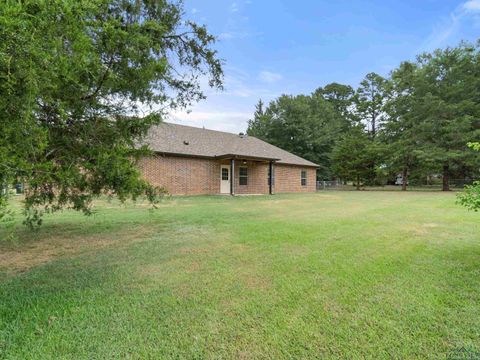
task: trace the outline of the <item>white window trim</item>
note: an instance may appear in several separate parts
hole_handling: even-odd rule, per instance
[[[248,167],[246,166],[239,166],[239,185],[242,186],[248,186]],[[242,168],[246,169],[246,176],[242,176],[241,174],[241,170]],[[241,179],[244,178],[246,179],[246,184],[241,184]]]

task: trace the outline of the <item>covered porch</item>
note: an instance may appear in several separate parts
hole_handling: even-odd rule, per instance
[[[235,154],[226,154],[216,157],[220,163],[220,194],[238,195],[247,194],[251,195],[256,194],[274,194],[275,175],[275,162],[281,159],[276,158],[244,156]]]

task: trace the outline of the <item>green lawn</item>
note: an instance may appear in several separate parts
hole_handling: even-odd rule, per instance
[[[42,228],[35,234],[20,226],[17,231],[17,240],[0,240],[0,359],[93,359],[132,358],[172,359],[385,358],[445,358],[450,351],[463,347],[480,353],[480,214],[469,212],[455,204],[455,194],[435,192],[362,192],[332,191],[305,195],[284,195],[248,197],[191,197],[167,199],[153,212],[144,204],[122,206],[104,201],[99,203],[95,215],[88,218],[71,211],[47,217]]]

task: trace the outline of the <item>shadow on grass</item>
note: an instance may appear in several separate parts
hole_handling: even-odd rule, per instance
[[[137,270],[153,264],[160,266],[156,270],[164,271],[162,265],[173,258],[185,256],[180,250],[184,249],[202,229],[197,227],[180,229],[173,226],[162,230],[157,228],[155,233],[132,242],[119,242],[112,246],[76,256],[54,259],[49,263],[36,266],[27,271],[0,279],[0,354],[0,358],[25,358],[31,355],[35,358],[56,357],[98,358],[127,357],[133,346],[141,350],[145,332],[155,332],[155,342],[171,335],[171,327],[184,309],[172,292],[167,281],[150,281]],[[149,346],[155,345],[150,338]],[[170,341],[176,341],[174,336]]]

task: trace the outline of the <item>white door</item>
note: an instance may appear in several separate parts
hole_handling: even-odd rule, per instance
[[[220,181],[221,187],[220,189],[220,193],[225,194],[229,194],[230,192],[230,182],[231,178],[230,169],[230,165],[221,165]]]

